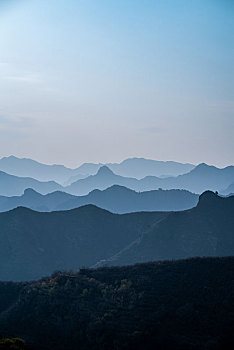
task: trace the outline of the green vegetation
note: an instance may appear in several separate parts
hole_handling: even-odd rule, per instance
[[[2,338],[4,339],[0,339],[0,350],[21,350],[25,349],[25,344],[24,340],[23,340],[19,338]]]
[[[79,273],[56,272],[51,277],[28,283],[0,283],[0,301],[3,297],[5,301],[5,310],[2,304],[0,316],[0,328],[3,336],[12,337],[19,336],[31,343],[39,349],[62,349],[71,350],[80,349],[84,350],[137,349],[154,350],[152,349],[195,350],[233,349],[228,345],[234,343],[233,321],[234,317],[234,258],[195,258],[187,260],[158,262],[141,264],[132,266],[94,269],[80,269]]]

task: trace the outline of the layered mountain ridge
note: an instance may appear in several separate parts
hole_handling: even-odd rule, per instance
[[[127,249],[125,249],[114,256],[108,261],[102,261],[94,266],[128,265],[139,262],[143,262],[159,260],[188,258],[194,256],[228,256],[234,255],[234,196],[223,198],[210,191],[205,191],[199,198],[197,206],[189,210],[178,212],[172,212],[156,223],[137,241]]]
[[[95,188],[102,190],[115,184],[127,187],[136,191],[147,191],[160,188],[165,189],[184,189],[196,193],[201,193],[207,190],[218,191],[228,186],[234,180],[234,166],[231,166],[221,169],[204,164],[200,164],[188,173],[176,177],[160,178],[153,176],[147,176],[139,180],[135,178],[124,177],[117,175],[111,171],[106,169],[106,166],[100,169],[96,175],[91,175],[84,179],[79,180],[66,187],[65,191],[72,194],[82,195],[86,194]]]
[[[100,167],[106,165],[118,175],[140,178],[150,175],[159,176],[165,175],[170,176],[176,176],[187,172],[194,168],[194,164],[187,164],[171,161],[160,161],[141,158],[132,158],[126,159],[120,163],[109,163],[105,164],[101,163],[97,164],[93,163],[85,163],[74,169],[68,168],[63,165],[59,165],[55,164],[51,165],[44,164],[28,158],[18,158],[14,156],[10,156],[8,157],[3,157],[0,161],[0,170],[15,176],[24,177],[31,177],[41,181],[47,181],[52,180],[63,185],[68,185],[82,178],[96,174]]]
[[[176,212],[144,212],[118,215],[91,205],[85,206],[67,211],[60,211],[48,213],[42,213],[20,207],[8,212],[0,213],[0,263],[2,268],[0,272],[0,280],[23,280],[34,279],[49,274],[58,269],[78,268],[80,266],[125,265],[154,260],[178,259],[196,256],[223,256],[234,255],[234,239],[233,235],[234,219],[234,196],[222,198],[215,194],[208,191],[201,195],[197,206],[188,210]]]
[[[43,212],[61,210],[66,210],[76,208],[88,204],[93,204],[99,207],[110,211],[114,213],[127,213],[141,211],[159,211],[182,210],[194,207],[197,203],[198,195],[189,192],[184,190],[159,190],[143,192],[139,193],[122,186],[114,185],[102,191],[97,189],[92,191],[87,196],[76,196],[68,194],[64,192],[58,191],[43,195],[32,189],[25,189],[23,196],[14,196],[12,197],[0,196],[0,212],[7,211],[19,206],[23,206],[34,210]]]
[[[160,188],[165,189],[184,189],[194,193],[201,193],[206,190],[221,191],[233,183],[234,175],[234,167],[231,166],[221,169],[204,164],[200,164],[189,172],[183,175],[172,177],[161,178],[153,176],[147,176],[141,179],[121,176],[116,174],[106,166],[101,167],[95,175],[90,175],[80,179],[67,186],[62,186],[54,181],[46,182],[41,182],[31,178],[19,177],[5,173],[0,170],[0,195],[10,196],[17,195],[22,195],[25,189],[31,188],[43,194],[55,191],[61,191],[79,196],[86,195],[90,192],[95,189],[103,190],[114,185],[118,185],[126,187],[138,192],[156,190]]]

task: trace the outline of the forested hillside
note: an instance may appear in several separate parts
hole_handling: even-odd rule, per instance
[[[19,336],[36,349],[59,349],[74,350],[78,349],[87,350],[133,349],[162,350],[210,350],[219,349],[232,350],[234,338],[233,326],[234,316],[234,258],[198,258],[173,262],[159,262],[142,264],[126,267],[104,268],[93,270],[84,269],[77,273],[62,273],[58,272],[49,277],[34,282],[13,284],[9,283],[0,283],[0,326],[2,336],[14,337]]]

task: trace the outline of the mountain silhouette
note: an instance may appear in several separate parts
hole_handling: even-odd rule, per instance
[[[103,190],[113,185],[117,185],[124,186],[136,191],[146,191],[155,190],[159,188],[166,189],[185,189],[191,192],[197,193],[201,193],[206,190],[221,191],[229,186],[234,180],[234,167],[231,166],[221,169],[202,163],[195,167],[190,164],[184,164],[173,162],[162,162],[150,160],[142,158],[133,158],[125,160],[119,164],[113,163],[106,165],[87,163],[76,169],[71,169],[58,165],[47,165],[36,162],[30,159],[20,159],[12,156],[0,159],[0,167],[5,173],[19,175],[21,175],[16,177],[29,177],[42,180],[56,179],[62,186],[55,185],[53,190],[61,190],[68,193],[76,195],[86,195],[91,191],[95,189]],[[22,194],[22,188],[18,189],[16,184],[12,182],[13,186],[11,192],[0,192],[0,195],[17,195]],[[173,174],[178,174],[178,172],[189,172],[176,176],[165,176],[170,174],[165,170],[168,169],[178,169]],[[29,184],[23,188],[31,187],[38,190]],[[150,174],[160,173],[159,177]],[[94,175],[84,175],[94,172],[95,171]],[[40,191],[39,192],[46,193],[46,190]],[[47,193],[51,191],[50,186]]]
[[[62,165],[51,165],[43,164],[31,159],[25,158],[18,158],[13,156],[3,157],[5,158],[0,159],[0,170],[1,170],[9,174],[21,177],[30,177],[36,179],[40,181],[48,181],[52,180],[62,184],[70,177],[75,173],[78,180],[83,175],[80,175],[74,170],[66,167]]]
[[[28,177],[19,177],[5,173],[5,172],[0,171],[0,195],[7,196],[22,195],[22,193],[26,190],[24,189],[30,188],[34,189],[34,190],[43,194],[51,192],[58,190],[62,190],[63,188],[62,186],[53,181],[43,182],[41,182],[32,178]]]
[[[0,212],[7,211],[16,208],[20,206],[26,207],[31,209],[44,212],[56,210],[58,205],[62,205],[64,203],[77,199],[77,197],[73,196],[61,191],[57,191],[43,195],[30,188],[24,190],[24,193],[20,196],[10,196],[12,197],[4,196],[0,196]],[[66,209],[71,209],[77,207],[75,206],[68,205]],[[88,202],[83,204],[89,204]]]
[[[41,181],[48,181],[52,180],[63,185],[68,185],[82,178],[96,174],[99,168],[105,164],[85,163],[75,169],[68,168],[63,165],[56,165],[58,164],[50,165],[44,164],[28,158],[18,158],[14,156],[10,156],[8,157],[3,157],[0,161],[0,170],[9,174],[21,177],[31,177]],[[190,164],[184,164],[177,162],[168,161],[166,162],[140,158],[129,158],[120,163],[110,163],[106,164],[113,172],[119,175],[140,178],[150,175],[159,176],[165,175],[170,176],[176,176],[187,172],[194,168],[194,165]]]
[[[156,190],[160,188],[165,189],[184,189],[196,193],[201,193],[207,190],[217,191],[222,192],[222,188],[226,188],[233,182],[234,174],[234,167],[230,166],[223,169],[218,168],[204,164],[200,164],[188,173],[176,177],[160,178],[153,176],[148,176],[142,179],[119,176],[106,166],[100,167],[95,175],[91,175],[81,179],[67,186],[61,186],[53,181],[43,182],[30,178],[17,177],[0,171],[0,195],[9,196],[21,195],[26,188],[32,188],[37,191],[44,194],[59,190],[74,195],[79,196],[86,195],[90,192],[95,189],[103,190],[114,185],[124,186],[138,192]]]
[[[116,175],[111,170],[110,168],[106,166],[101,166],[103,167],[100,167],[97,173],[98,176],[111,176]]]
[[[210,166],[204,163],[197,166],[192,170],[188,173],[177,177],[176,179],[177,181],[172,185],[176,186],[177,183],[180,189],[183,185],[187,189],[193,192],[201,193],[207,190],[215,191],[219,191],[223,188],[227,186],[233,181],[234,177],[234,166],[229,166],[222,169],[217,168],[213,166]],[[173,178],[172,181],[173,184]]]
[[[164,217],[165,213],[158,212],[148,213],[137,213],[120,215],[114,214],[92,205],[88,205],[79,208],[67,211],[60,211],[48,213],[42,213],[21,207],[4,213],[0,213],[0,280],[26,280],[35,279],[50,274],[54,271],[59,269],[63,270],[72,268],[76,269],[80,266],[91,266],[100,260],[105,259],[113,255],[136,239],[148,228],[148,226]]]
[[[139,180],[132,178],[123,177],[119,175],[114,174],[107,166],[102,166],[95,175],[91,175],[84,179],[79,180],[66,187],[65,190],[68,193],[78,195],[86,195],[91,191],[95,189],[103,190],[113,185],[119,185],[131,188],[137,186]]]
[[[159,179],[151,177],[147,177],[141,180],[142,185],[148,187],[157,186],[157,185],[165,189],[170,189],[174,188],[179,189],[186,189],[192,192],[201,193],[207,190],[215,191],[219,191],[226,186],[227,186],[233,181],[234,175],[234,167],[231,166],[221,169],[202,163],[197,166],[187,174],[177,176],[163,179]]]
[[[171,259],[178,259],[199,256],[228,256],[234,255],[234,196],[223,198],[208,190],[199,197],[199,201],[196,207],[189,210],[178,212],[173,212],[164,217],[161,221],[152,226],[142,237],[128,248],[121,251],[109,260],[99,264],[112,265],[124,265],[147,261]]]
[[[184,190],[159,190],[143,192],[138,193],[125,187],[117,185],[113,185],[113,186],[102,191],[100,190],[94,190],[85,196],[76,196],[68,194],[64,192],[58,191],[44,195],[38,193],[32,189],[25,189],[23,196],[11,196],[13,197],[0,196],[0,212],[11,210],[19,206],[23,206],[35,210],[45,212],[49,211],[73,209],[88,204],[93,204],[99,207],[110,211],[114,213],[127,213],[141,211],[161,211],[182,210],[194,207],[197,203],[198,199],[198,195],[189,192]]]
[[[61,270],[86,266],[123,265],[155,260],[176,259],[197,256],[223,256],[234,255],[234,238],[233,234],[234,220],[234,196],[222,198],[209,191],[201,195],[197,207],[188,210],[177,212],[144,212],[120,215],[111,213],[92,205],[84,206],[74,210],[42,213],[21,207],[4,213],[0,213],[0,263],[1,267],[0,274],[0,280],[25,280],[38,278],[59,269]]]
[[[134,177],[139,179],[144,177],[148,175],[160,177],[163,176],[177,176],[181,174],[187,173],[195,167],[194,165],[189,163],[185,164],[177,162],[171,161],[160,161],[142,158],[129,158],[119,163],[96,164],[90,163],[85,163],[76,169],[79,173],[83,173],[93,175],[98,171],[98,169],[104,165],[108,166],[115,174],[127,177]],[[74,176],[73,180],[76,178]]]
[[[194,207],[197,203],[198,199],[198,195],[189,192],[184,190],[159,190],[143,192],[138,193],[125,187],[117,185],[113,185],[113,186],[102,191],[100,190],[94,190],[85,196],[76,196],[68,194],[64,192],[58,191],[44,195],[38,193],[32,189],[25,189],[23,196],[11,196],[13,197],[0,196],[0,212],[11,210],[19,206],[23,206],[35,210],[45,212],[49,211],[73,209],[88,204],[93,204],[99,207],[110,211],[114,213],[127,213],[141,211],[174,211],[188,209]]]
[[[226,187],[233,182],[234,174],[234,167],[230,166],[223,169],[220,169],[213,166],[209,166],[205,164],[200,164],[188,173],[183,175],[180,175],[176,177],[160,178],[153,176],[148,176],[140,180],[135,178],[125,177],[116,174],[111,171],[107,171],[106,166],[99,169],[96,175],[91,175],[86,178],[77,181],[68,186],[64,189],[67,193],[78,195],[84,195],[95,189],[99,189],[102,190],[113,185],[119,185],[124,186],[136,191],[148,191],[160,188],[165,189],[184,189],[190,191],[190,192],[201,193],[207,190],[218,191]]]

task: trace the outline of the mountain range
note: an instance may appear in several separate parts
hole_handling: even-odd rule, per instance
[[[126,214],[114,214],[92,205],[84,206],[77,209],[47,213],[42,213],[21,207],[0,214],[0,280],[25,280],[34,279],[49,274],[58,269],[62,270],[72,268],[76,269],[80,266],[89,266],[133,264],[137,262],[161,259],[177,259],[195,256],[225,256],[234,254],[234,239],[233,235],[234,219],[234,196],[222,198],[211,192],[206,192],[201,195],[197,206],[186,211],[176,212],[145,212]]]
[[[155,190],[159,188],[166,189],[185,189],[191,192],[201,193],[207,190],[218,191],[228,186],[233,182],[234,176],[234,166],[230,166],[222,169],[217,168],[213,166],[209,166],[205,164],[200,164],[188,173],[176,177],[160,178],[153,176],[147,176],[142,179],[123,177],[114,173],[106,166],[101,167],[95,175],[91,175],[86,178],[78,180],[65,188],[66,192],[77,195],[85,195],[94,189],[98,189],[102,190],[115,184],[127,187],[133,190],[142,192],[143,191]]]
[[[7,196],[11,196],[22,195],[23,192],[28,188],[33,188],[34,190],[44,194],[59,190],[63,190],[63,187],[55,182],[54,181],[42,182],[29,177],[20,177],[8,174],[4,172],[0,171],[0,195]]]
[[[206,190],[221,191],[222,194],[222,189],[226,188],[233,183],[234,175],[234,166],[231,166],[221,169],[201,163],[188,173],[176,177],[160,178],[153,176],[147,176],[142,179],[139,179],[121,176],[116,174],[106,166],[102,166],[95,175],[90,175],[84,178],[78,180],[67,186],[63,186],[53,181],[43,182],[30,178],[20,177],[8,174],[0,171],[0,195],[7,196],[22,195],[25,189],[31,188],[40,193],[44,194],[56,191],[61,191],[75,195],[80,196],[86,195],[95,189],[103,190],[114,185],[118,185],[123,186],[138,192],[154,190],[161,188],[164,189],[183,189],[200,194]]]
[[[142,178],[148,175],[157,176],[176,176],[187,172],[196,167],[192,164],[186,164],[170,161],[160,161],[141,158],[130,158],[125,160],[120,163],[111,163],[103,164],[85,163],[74,169],[68,168],[63,165],[49,165],[43,164],[31,159],[25,158],[19,158],[12,156],[4,157],[0,160],[0,170],[9,174],[22,177],[31,177],[40,181],[48,181],[52,180],[65,186],[89,175],[93,175],[104,165],[106,165],[117,174],[123,176],[127,176],[139,178]]]
[[[111,169],[115,174],[120,175],[126,177],[132,177],[140,179],[149,175],[153,176],[162,177],[177,176],[188,172],[193,169],[195,165],[188,163],[181,163],[173,161],[160,161],[142,158],[129,158],[119,163],[108,163],[104,164],[100,163],[99,164],[87,163],[82,164],[77,170],[82,173],[93,175],[104,165]]]
[[[72,175],[76,175],[78,179],[89,175],[88,173],[84,175],[81,174],[79,178],[79,172],[75,169],[74,170],[66,167],[63,165],[59,165],[55,164],[51,165],[44,164],[28,158],[18,158],[14,156],[10,156],[8,157],[4,157],[0,159],[0,170],[9,174],[14,175],[20,177],[30,177],[35,179],[39,181],[54,181],[62,184],[69,179]]]
[[[10,197],[4,196],[0,196],[0,212],[7,211],[20,206],[26,207],[34,210],[43,212],[61,210],[73,209],[88,204],[92,204],[115,213],[127,213],[141,211],[174,211],[188,209],[194,207],[197,203],[198,199],[198,195],[189,192],[184,190],[157,190],[138,193],[125,187],[114,185],[113,186],[102,191],[100,190],[94,190],[85,196],[76,196],[68,194],[64,192],[58,191],[43,195],[31,189],[26,189],[23,195]]]
[[[115,254],[136,239],[152,224],[163,217],[165,213],[158,212],[146,213],[136,213],[120,215],[111,213],[92,205],[89,205],[68,211],[62,211],[47,213],[43,213],[20,207],[11,211],[0,213],[0,280],[26,280],[35,279],[50,274],[54,271],[60,269],[68,269],[72,268],[76,269],[80,266],[91,266],[101,259],[106,259]]]
[[[224,198],[220,197],[212,192],[208,191],[200,196],[197,206],[189,210],[178,212],[172,212],[167,215],[161,220],[152,225],[150,229],[130,246],[124,249],[114,256],[108,261],[99,263],[95,266],[104,265],[125,265],[148,261],[186,258],[194,256],[228,256],[234,255],[234,196]]]

